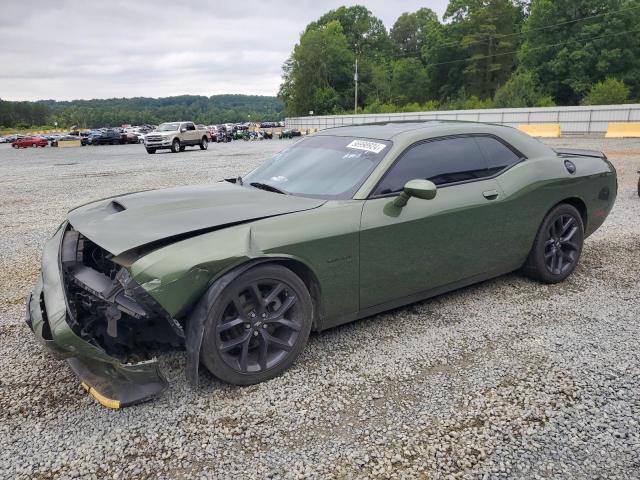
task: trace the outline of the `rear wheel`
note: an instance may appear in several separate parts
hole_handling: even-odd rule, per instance
[[[206,150],[208,147],[208,140],[206,137],[202,137],[202,138],[199,145],[201,150]]]
[[[556,207],[547,214],[537,234],[531,251],[524,267],[524,272],[532,278],[547,283],[557,283],[567,278],[574,270],[577,264],[582,250],[584,238],[584,227],[581,215],[573,205],[561,204]]]
[[[180,150],[180,143],[179,139],[174,139],[172,143],[171,149],[172,153],[178,153]]]
[[[275,377],[291,366],[306,344],[312,324],[312,302],[308,290],[300,278],[288,269],[278,265],[264,265],[252,269],[236,277],[208,309],[209,315],[206,321],[202,349],[201,360],[211,373],[223,381],[239,385],[255,384]]]

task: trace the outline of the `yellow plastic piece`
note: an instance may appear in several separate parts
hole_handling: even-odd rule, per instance
[[[58,147],[80,147],[81,145],[81,140],[62,140],[58,141]]]
[[[607,131],[605,138],[617,138],[636,137],[640,137],[640,123],[626,122],[628,123],[609,123]]]
[[[561,129],[560,124],[544,124],[522,124],[518,126],[518,129],[523,132],[535,137],[556,138],[561,137]]]
[[[112,409],[120,409],[121,402],[119,400],[111,399],[107,398],[92,387],[84,382],[82,382],[80,386],[84,389],[92,396],[103,406]]]

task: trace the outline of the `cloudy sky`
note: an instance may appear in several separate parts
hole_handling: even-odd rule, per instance
[[[306,25],[327,11],[342,5],[364,4],[389,27],[402,12],[415,10],[424,6],[432,8],[441,16],[446,8],[447,0],[418,1],[410,0],[317,1],[312,0],[262,1],[248,0],[233,2],[223,1],[156,0],[152,2],[113,0],[105,2],[10,0],[2,4],[0,26],[0,98],[8,100],[99,98],[144,96],[157,97],[185,94],[209,95],[227,93],[276,95],[280,82],[281,65],[285,61]]]

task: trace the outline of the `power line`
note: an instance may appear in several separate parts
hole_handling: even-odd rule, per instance
[[[561,26],[610,15],[635,10],[640,8],[640,5],[620,10],[606,12],[602,13],[570,20],[535,28],[529,30],[511,33],[509,34],[499,34],[493,35],[486,39],[472,41],[465,44],[466,46],[486,42],[493,39],[498,39],[528,34],[532,32],[540,31]],[[446,43],[440,44],[441,47],[454,46],[460,44],[460,41],[454,41]]]
[[[565,45],[570,43],[583,42],[621,35],[631,33],[640,33],[640,29],[636,30],[632,30],[619,32],[612,34],[587,38],[583,39],[572,40],[530,48],[530,50],[538,50],[556,46]],[[479,60],[518,53],[519,49],[514,51],[504,52],[488,55],[476,57],[470,57],[450,61],[426,64],[425,67],[443,65],[464,62],[471,60]]]

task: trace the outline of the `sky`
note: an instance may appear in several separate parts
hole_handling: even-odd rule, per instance
[[[306,25],[328,11],[342,5],[364,4],[390,28],[401,13],[428,6],[442,17],[448,0],[417,1],[413,0],[316,1],[307,0],[269,1],[245,0],[241,2],[176,0],[87,2],[59,0],[27,0],[19,2],[10,0],[3,3],[0,23],[0,98],[7,100],[26,100],[49,99],[62,100],[140,96],[159,97],[187,94],[210,95],[230,93],[276,95],[281,81],[281,66],[290,54]]]

